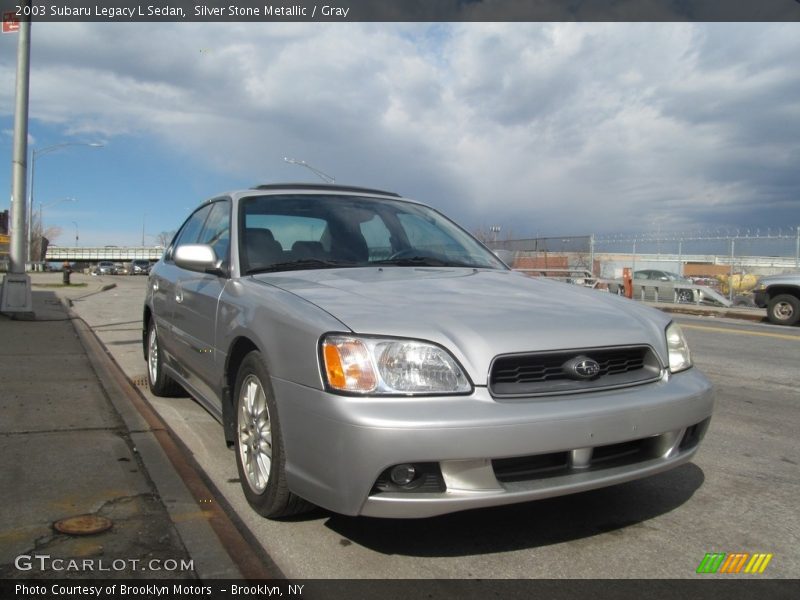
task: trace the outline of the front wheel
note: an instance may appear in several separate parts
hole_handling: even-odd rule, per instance
[[[159,340],[154,318],[148,324],[146,355],[147,361],[147,371],[149,388],[154,395],[162,397],[173,397],[183,395],[183,390],[180,385],[168,375],[164,371],[162,354],[160,350]]]
[[[311,508],[310,504],[289,491],[286,479],[284,450],[277,407],[267,371],[260,353],[254,350],[245,357],[238,371],[235,388],[236,416],[236,461],[242,488],[248,503],[262,516],[270,518],[286,517],[304,512]]]
[[[767,312],[770,322],[781,325],[793,325],[800,320],[800,298],[789,294],[781,294],[776,296],[769,301]]]

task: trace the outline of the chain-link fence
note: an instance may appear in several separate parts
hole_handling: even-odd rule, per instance
[[[646,278],[645,272],[657,271],[715,288],[731,300],[750,291],[759,276],[800,270],[800,226],[787,229],[765,230],[720,230],[671,233],[655,232],[628,234],[565,236],[510,240],[491,240],[486,243],[514,268],[535,274],[574,280],[576,273],[585,272],[597,279],[619,279],[626,267]]]

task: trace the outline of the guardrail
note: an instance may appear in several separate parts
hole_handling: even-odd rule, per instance
[[[545,268],[518,268],[513,270],[533,276],[538,276],[570,283],[592,287],[597,280],[590,271],[581,269]]]
[[[692,284],[669,282],[644,282],[633,280],[633,298],[644,301],[684,303],[682,304],[699,304],[708,303],[725,307],[732,307],[730,300],[715,290],[707,286]],[[609,293],[623,294],[623,284],[622,280],[597,279],[593,287],[603,284],[607,286]]]
[[[710,287],[694,284],[659,281],[646,281],[633,279],[633,298],[641,301],[669,302],[687,304],[699,304],[708,303],[729,308],[732,304],[729,299]],[[525,268],[516,270],[534,276],[539,276],[564,282],[581,285],[595,289],[605,289],[611,293],[622,295],[624,287],[622,279],[609,279],[595,278],[590,271],[578,269]]]

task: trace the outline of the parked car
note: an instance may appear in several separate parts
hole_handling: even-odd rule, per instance
[[[753,292],[753,300],[756,306],[767,309],[767,316],[772,323],[782,325],[793,325],[800,321],[800,273],[762,277],[757,281]]]
[[[707,299],[702,291],[692,288],[681,288],[681,283],[689,286],[696,285],[693,281],[670,271],[648,269],[646,270],[637,270],[633,274],[634,297],[641,298],[643,289],[645,299],[652,301],[657,299],[663,301],[672,301],[673,297],[677,302],[688,303],[695,303]],[[622,294],[622,286],[618,284],[609,284],[609,291],[616,294]]]
[[[150,271],[151,265],[150,261],[146,259],[134,259],[128,266],[128,275],[148,275]]]
[[[650,282],[664,282],[670,284],[671,288],[677,288],[677,301],[689,303],[698,301],[699,291],[690,288],[680,289],[679,284],[694,285],[691,280],[673,272],[661,270],[651,270],[634,271],[634,283],[642,283],[646,287],[650,285]]]
[[[668,281],[692,284],[691,280],[683,277],[673,272],[658,270],[638,270],[634,272],[634,279],[637,280],[645,279],[653,281]]]
[[[108,261],[102,261],[97,264],[96,271],[99,275],[112,275],[117,274],[117,269],[116,265],[112,262]]]
[[[692,459],[709,425],[713,403],[712,386],[694,365],[681,328],[663,313],[624,299],[513,272],[471,235],[432,208],[389,192],[342,186],[285,184],[235,191],[204,202],[189,217],[150,274],[143,312],[143,348],[150,388],[155,395],[173,395],[185,389],[222,422],[225,441],[233,445],[243,493],[256,512],[272,518],[296,514],[314,504],[342,514],[381,517],[422,517],[568,494],[637,479],[676,467]]]

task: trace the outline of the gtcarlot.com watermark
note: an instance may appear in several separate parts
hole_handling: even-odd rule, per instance
[[[19,571],[28,572],[88,572],[107,573],[131,571],[177,572],[194,571],[193,559],[151,559],[146,561],[138,559],[121,559],[105,560],[101,558],[56,558],[43,554],[34,555],[20,555],[16,557],[14,564]]]

